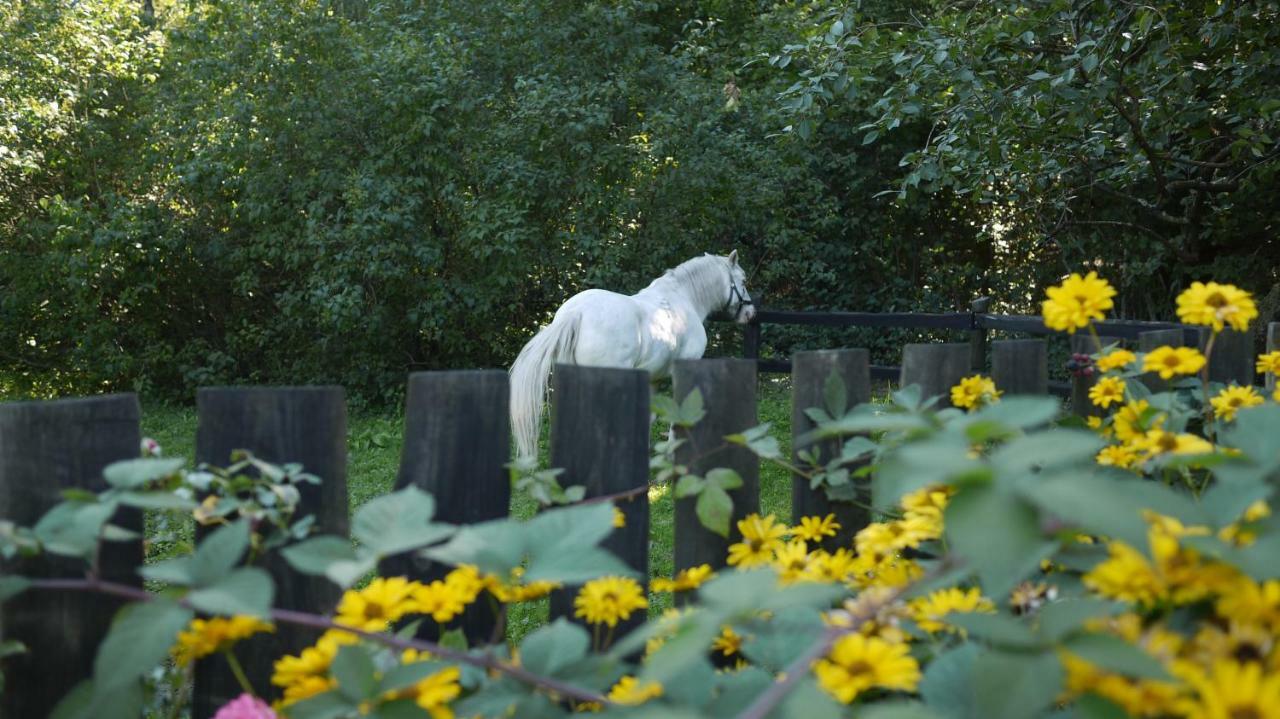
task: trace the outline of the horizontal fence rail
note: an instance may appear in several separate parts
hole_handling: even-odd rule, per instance
[[[790,358],[761,358],[762,326],[767,325],[951,330],[968,332],[972,371],[979,373],[989,372],[989,332],[1023,333],[1038,336],[1064,336],[1068,333],[1048,328],[1039,315],[1004,315],[987,313],[992,298],[983,297],[973,301],[971,312],[933,313],[889,312],[799,311],[761,308],[745,328],[742,357],[756,361],[758,372],[791,374],[793,367]],[[1170,322],[1113,319],[1094,322],[1094,328],[1105,344],[1121,342],[1143,347],[1156,343],[1204,348],[1208,337],[1207,328]],[[1220,336],[1211,359],[1210,378],[1225,383],[1252,384],[1255,379],[1252,368],[1252,340],[1244,334],[1226,330]],[[1084,380],[1076,378],[1072,381],[1048,380],[1045,384],[1047,391],[1063,397],[1080,396],[1078,387]],[[902,377],[902,366],[869,365],[871,380],[898,382]],[[1072,341],[1073,352],[1091,352],[1093,346],[1077,342],[1078,334]]]

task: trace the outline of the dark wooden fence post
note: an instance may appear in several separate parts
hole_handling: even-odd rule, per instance
[[[437,520],[453,524],[473,524],[504,517],[509,513],[510,481],[506,466],[510,455],[510,436],[508,406],[508,375],[503,370],[465,370],[415,373],[409,376],[406,401],[404,439],[395,489],[413,486],[435,497]],[[409,553],[383,560],[379,569],[382,576],[404,576],[427,583],[444,577],[452,568]],[[497,619],[489,602],[481,601],[475,603],[448,628],[461,627],[471,646],[490,642]],[[422,622],[417,636],[429,640],[438,638],[439,628],[435,622]]]
[[[344,394],[342,387],[230,387],[200,389],[197,394],[198,419],[196,461],[217,466],[227,466],[232,451],[244,448],[263,460],[275,463],[297,462],[322,480],[320,485],[301,484],[301,501],[296,516],[315,515],[317,533],[349,535],[346,448],[347,418]],[[341,593],[327,578],[297,574],[278,554],[270,554],[262,564],[276,581],[275,607],[322,613],[332,610]],[[258,693],[269,694],[273,662],[283,654],[295,654],[316,640],[316,631],[281,625],[274,634],[259,635],[238,646],[237,656]],[[196,663],[192,716],[211,717],[219,707],[242,692],[222,657],[214,656]]]
[[[1266,342],[1266,352],[1270,353],[1275,351],[1280,350],[1280,322],[1270,322],[1267,327]],[[1277,383],[1277,376],[1271,373],[1267,373],[1265,379],[1265,389],[1269,395],[1275,391]]]
[[[900,386],[905,387],[915,383],[922,388],[922,398],[927,399],[934,396],[940,396],[939,407],[951,407],[950,394],[951,388],[972,372],[970,344],[930,343],[926,344],[908,344],[904,346]]]
[[[80,399],[0,404],[0,517],[29,527],[61,500],[60,491],[67,489],[105,490],[102,469],[112,462],[138,457],[140,444],[139,405],[135,394],[122,394]],[[47,717],[57,703],[81,680],[91,676],[95,654],[123,600],[97,594],[31,590],[7,601],[0,608],[2,639],[21,641],[30,651],[4,660],[5,690],[0,693],[0,718]],[[143,561],[142,542],[138,541],[105,543],[99,562],[103,579],[142,587],[137,571]],[[4,563],[4,572],[33,577],[84,577],[85,562],[51,555]],[[111,521],[120,527],[142,533],[142,512],[122,509]]]
[[[1037,339],[1015,339],[992,342],[992,367],[991,376],[998,390],[1007,395],[1029,394],[1040,395],[1048,394],[1048,384],[1047,344],[1045,340]]]
[[[1179,347],[1184,346],[1185,336],[1182,329],[1167,329],[1142,332],[1138,333],[1138,344],[1140,352],[1147,353],[1162,346]],[[1140,379],[1154,393],[1166,391],[1172,383],[1162,379],[1155,372],[1149,372],[1141,375]]]
[[[688,466],[693,475],[704,476],[712,469],[723,467],[735,470],[743,480],[742,487],[732,492],[733,506],[729,538],[723,538],[703,527],[698,519],[693,498],[675,500],[674,566],[677,571],[703,564],[719,567],[725,566],[728,545],[741,539],[736,527],[737,521],[759,510],[759,460],[749,449],[725,444],[724,437],[757,425],[756,366],[753,361],[732,359],[679,360],[674,364],[673,385],[675,400],[682,401],[695,389],[699,390],[705,403],[706,416],[690,430],[679,430],[677,436],[688,440],[677,452],[677,461]]]
[[[988,310],[992,301],[991,297],[979,297],[971,302],[971,312],[974,316],[974,327],[970,332],[970,367],[974,373],[986,373],[987,367],[988,331],[978,323],[977,315],[985,314]]]
[[[1214,341],[1209,360],[1209,377],[1211,381],[1229,384],[1235,383],[1241,386],[1252,386],[1255,378],[1254,365],[1253,336],[1251,331],[1241,332],[1230,329],[1223,329]],[[1210,332],[1202,331],[1200,344],[1202,351],[1206,346]]]
[[[647,591],[648,573],[649,519],[648,486],[650,391],[650,375],[642,370],[604,368],[559,364],[553,372],[553,405],[551,439],[551,465],[565,470],[559,477],[562,486],[583,485],[589,498],[641,490],[629,498],[616,503],[625,515],[625,526],[614,531],[602,544],[639,573],[638,581]],[[569,587],[552,594],[551,617],[574,615],[573,601],[577,588]],[[619,637],[645,621],[645,613],[639,611],[616,629]]]
[[[1073,414],[1083,417],[1104,415],[1106,411],[1094,405],[1088,395],[1089,391],[1097,381],[1100,374],[1095,367],[1093,372],[1087,375],[1081,374],[1073,375],[1071,380],[1072,390],[1071,399]],[[1101,336],[1096,343],[1092,334],[1078,333],[1070,337],[1070,347],[1073,354],[1093,355],[1099,353],[1099,343],[1103,349],[1112,345],[1123,346],[1122,338]]]
[[[814,428],[815,424],[805,413],[806,408],[825,407],[824,390],[828,378],[833,372],[842,379],[846,389],[846,406],[850,408],[871,401],[869,354],[867,349],[842,349],[797,352],[793,356],[793,404],[791,417],[793,457],[798,464],[799,439]],[[852,546],[853,536],[870,522],[869,512],[861,505],[830,500],[823,488],[811,489],[809,479],[795,474],[792,487],[792,522],[797,525],[802,517],[834,514],[841,527],[837,535],[823,541],[822,546],[830,551]],[[825,462],[840,454],[842,443],[836,439],[812,445],[807,449],[817,450],[819,460]],[[869,489],[867,480],[854,480],[859,487]],[[865,500],[868,505],[870,499],[868,490]]]

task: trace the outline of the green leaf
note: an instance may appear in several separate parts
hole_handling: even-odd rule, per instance
[[[268,619],[274,594],[274,588],[270,575],[262,569],[254,567],[243,567],[234,570],[207,586],[191,591],[187,596],[188,602],[197,609],[210,614],[223,615],[247,615]]]
[[[361,544],[380,556],[386,556],[416,549],[447,539],[456,529],[450,525],[432,523],[435,507],[434,498],[411,485],[401,490],[372,500],[356,511],[352,524],[352,536]]]
[[[524,525],[523,536],[529,557],[525,580],[530,581],[542,580],[575,583],[606,575],[635,576],[635,571],[609,552],[599,547],[599,543],[613,532],[613,506],[608,503],[592,503],[542,512]]]
[[[0,602],[4,602],[23,592],[29,587],[31,582],[28,578],[16,575],[5,575],[0,577]]]
[[[1026,483],[1019,486],[1019,492],[1046,512],[1068,521],[1087,532],[1119,539],[1142,551],[1147,550],[1147,525],[1142,519],[1144,510],[1149,509],[1177,518],[1188,525],[1206,524],[1203,511],[1191,500],[1158,483],[1110,474],[1081,475],[1076,473],[1066,473],[1037,483]]]
[[[152,601],[127,605],[120,610],[108,633],[99,646],[94,662],[94,695],[104,696],[112,693],[141,678],[165,660],[178,635],[187,625],[194,615],[192,611],[172,601],[157,599]]]
[[[338,719],[349,715],[357,710],[360,702],[354,702],[346,698],[340,690],[332,690],[302,700],[289,706],[288,711],[288,719]]]
[[[1169,676],[1159,661],[1137,647],[1114,635],[1097,633],[1084,633],[1067,638],[1062,643],[1062,648],[1103,669],[1128,676],[1159,680],[1170,680]]]
[[[60,503],[40,518],[32,531],[45,549],[51,553],[88,559],[95,553],[103,525],[107,523],[118,507],[114,501],[90,503],[70,502]]]
[[[976,705],[974,673],[979,648],[977,644],[965,643],[953,649],[944,651],[926,666],[919,688],[920,693],[929,707],[952,719],[978,719]]]
[[[79,682],[61,699],[50,714],[48,719],[93,719],[94,684],[92,680],[87,679]]]
[[[844,711],[845,707],[820,688],[814,679],[807,677],[797,683],[781,704],[778,712],[783,719],[840,719],[845,715]]]
[[[677,482],[675,489],[675,494],[677,498],[683,498],[699,494],[703,489],[706,483],[704,479],[695,475],[683,475]]]
[[[824,406],[832,418],[841,417],[846,414],[848,407],[848,393],[846,384],[839,373],[834,368],[824,381],[823,392]]]
[[[1104,618],[1123,611],[1124,605],[1117,602],[1093,598],[1080,598],[1055,601],[1043,606],[1037,614],[1039,633],[1050,641],[1059,641],[1068,635],[1081,629],[1087,620],[1094,618]]]
[[[235,567],[249,546],[251,530],[247,520],[241,520],[220,527],[199,542],[191,559],[189,570],[193,586],[204,586],[214,583],[223,577]]]
[[[974,663],[975,692],[979,712],[986,716],[1004,719],[1031,719],[1050,706],[1062,689],[1064,672],[1056,655],[1051,652],[1033,654],[990,651],[979,656]]]
[[[1239,520],[1247,508],[1256,501],[1266,499],[1270,496],[1272,489],[1262,478],[1246,480],[1224,480],[1220,478],[1217,482],[1200,496],[1200,503],[1209,519],[1215,527],[1221,527]]]
[[[1040,646],[1040,642],[1025,623],[1013,617],[1002,614],[970,613],[951,613],[946,616],[946,623],[965,629],[971,637],[982,639],[994,645],[1008,647],[1025,649]]]
[[[129,489],[171,476],[184,466],[185,460],[178,458],[140,458],[115,462],[107,466],[103,471],[103,476],[107,483],[117,488]]]
[[[1106,441],[1094,432],[1060,429],[1033,433],[1014,440],[993,451],[989,459],[999,474],[1021,475],[1034,470],[1038,471],[1072,465],[1092,465],[1096,454]]]
[[[156,491],[154,492],[122,492],[116,496],[120,503],[129,506],[145,509],[183,511],[193,510],[198,505],[193,501],[170,492]]]
[[[705,417],[704,400],[699,388],[694,388],[688,393],[680,404],[678,419],[675,424],[682,427],[693,427]]]
[[[1051,397],[1017,395],[1004,398],[1000,401],[985,406],[970,416],[976,421],[991,421],[1012,429],[1027,429],[1048,424],[1058,416],[1061,411],[1061,404],[1058,399]]]
[[[919,702],[905,701],[901,702],[890,702],[870,704],[854,714],[854,719],[943,719],[944,715]]]
[[[728,468],[715,468],[708,472],[706,478],[707,483],[716,486],[726,491],[742,487],[743,481],[739,474],[735,470]]]
[[[371,557],[360,557],[347,539],[333,535],[324,535],[311,538],[284,548],[281,553],[288,563],[296,570],[305,574],[325,576],[341,587],[346,588],[357,581],[376,565],[376,560]]]
[[[338,691],[351,702],[361,702],[373,699],[376,696],[379,684],[377,677],[377,668],[369,650],[360,644],[342,645],[329,668],[331,673],[338,683]]]
[[[28,653],[28,648],[22,642],[15,640],[2,640],[0,643],[0,659],[21,654]]]
[[[447,668],[446,664],[436,661],[420,661],[404,664],[400,664],[389,670],[383,675],[377,689],[377,694],[382,695],[412,686],[432,675]]]
[[[542,627],[526,637],[521,645],[520,658],[522,666],[535,673],[548,676],[554,675],[561,669],[585,657],[590,645],[590,637],[585,629],[561,617],[551,624]]]
[[[699,495],[696,503],[695,510],[701,524],[709,530],[723,537],[728,537],[733,505],[731,497],[719,486],[708,484]]]
[[[956,552],[975,567],[979,575],[984,592],[990,596],[1004,596],[1017,582],[1037,568],[1041,559],[1049,555],[1055,545],[1042,536],[1036,511],[1012,493],[995,486],[976,486],[963,489],[952,498],[945,511],[944,522],[946,535]]]

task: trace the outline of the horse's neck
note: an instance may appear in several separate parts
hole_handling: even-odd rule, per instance
[[[678,302],[687,305],[698,317],[700,321],[705,319],[716,307],[708,306],[708,302],[704,299],[700,302],[698,293],[671,275],[665,275],[654,280],[636,296],[644,296],[671,303]]]

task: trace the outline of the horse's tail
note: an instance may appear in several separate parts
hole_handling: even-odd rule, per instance
[[[577,343],[580,321],[579,311],[559,312],[551,323],[538,332],[523,348],[510,369],[510,413],[512,430],[515,436],[518,458],[536,458],[538,441],[549,375],[554,362],[573,358]]]

